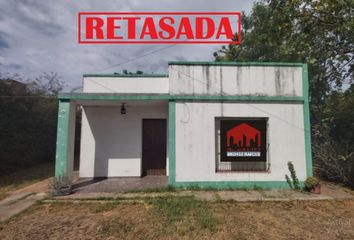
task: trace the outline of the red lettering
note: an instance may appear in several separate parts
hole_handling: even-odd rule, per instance
[[[192,28],[188,17],[182,17],[181,20],[177,34],[176,39],[180,39],[181,34],[182,35],[184,35],[188,38],[186,39],[193,39],[194,37]]]
[[[175,34],[175,30],[173,26],[170,25],[173,24],[174,24],[174,19],[171,17],[164,17],[160,19],[159,24],[162,31],[159,31],[159,37],[163,39],[171,39],[173,38]],[[165,20],[169,20],[170,24],[167,24]],[[164,36],[164,32],[168,33],[167,34],[167,36]]]
[[[206,39],[210,38],[214,35],[215,27],[214,21],[211,18],[207,17],[197,17],[196,20],[196,38],[199,39]],[[206,21],[206,34],[204,37],[204,26],[203,22]]]
[[[222,17],[220,23],[220,24],[217,31],[216,38],[216,39],[220,39],[221,34],[222,35],[225,35],[227,39],[231,39],[233,38],[233,34],[231,26],[229,19],[230,18],[224,17]]]
[[[117,20],[121,20],[121,17],[108,17],[107,20],[107,39],[123,39],[123,37],[121,36],[116,36],[115,33],[115,29],[120,29],[120,26],[115,25],[115,21]]]
[[[150,39],[156,39],[158,38],[157,33],[154,22],[152,17],[147,17],[145,20],[143,27],[141,32],[140,39],[144,39],[145,35],[150,35]]]
[[[142,19],[139,17],[126,17],[122,19],[127,20],[128,28],[128,39],[135,39],[136,37],[136,21]]]
[[[87,17],[86,20],[86,38],[89,39],[94,39],[93,35],[94,30],[96,34],[96,39],[103,39],[104,37],[103,31],[102,28],[104,24],[104,23],[103,19],[96,17]]]
[[[78,21],[79,32],[78,37],[79,43],[106,43],[110,44],[115,43],[133,43],[137,44],[144,43],[216,43],[223,43],[238,44],[241,42],[234,39],[236,34],[240,35],[240,23],[232,25],[232,20],[236,17],[240,20],[240,13],[217,12],[203,13],[178,13],[170,12],[164,13],[146,12],[142,13],[106,12],[79,13],[79,23]]]

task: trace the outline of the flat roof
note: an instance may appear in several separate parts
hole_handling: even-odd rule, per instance
[[[247,62],[227,61],[169,61],[167,65],[178,65],[201,66],[270,66],[277,67],[275,66],[286,67],[302,67],[305,63],[295,62]],[[83,77],[118,77],[127,78],[131,77],[136,78],[142,77],[140,78],[166,78],[170,76],[168,74],[156,73],[158,74],[153,73],[149,74],[150,73],[136,74],[137,73],[129,74],[105,74],[91,73],[83,74]]]
[[[206,66],[282,66],[301,67],[305,64],[297,62],[247,62],[227,61],[170,61],[169,60],[168,65],[185,65]]]
[[[132,77],[137,78],[141,77],[142,78],[159,78],[159,77],[163,78],[168,77],[168,74],[146,74],[142,73],[144,74],[83,74],[83,77],[122,77],[127,78]]]

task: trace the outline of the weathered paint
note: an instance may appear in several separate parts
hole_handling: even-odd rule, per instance
[[[302,97],[302,73],[301,66],[229,66],[207,65],[171,65],[169,67],[169,85],[171,95],[206,95],[241,96],[245,95],[250,96],[295,96]]]
[[[225,61],[169,61],[168,64],[171,65],[176,65],[197,66],[272,66],[291,67],[302,67],[303,63],[285,62],[245,62]]]
[[[209,95],[177,95],[155,94],[119,94],[99,93],[101,94],[93,93],[60,93],[58,99],[77,100],[84,100],[107,101],[120,101],[124,100],[135,101],[140,101],[147,100],[151,101],[164,100],[174,100],[197,101],[250,101],[255,102],[259,101],[266,102],[303,102],[305,98],[298,96],[261,96],[247,95],[237,96]]]
[[[168,134],[169,136],[169,144],[168,142],[169,150],[169,184],[174,186],[176,174],[176,170],[175,166],[176,164],[175,159],[176,161],[175,150],[176,146],[175,127],[175,120],[176,122],[175,115],[175,111],[176,105],[175,101],[169,101],[169,122],[168,126],[169,130]]]
[[[83,91],[87,93],[104,93],[102,92],[111,93],[138,93],[142,94],[147,93],[158,93],[167,94],[169,90],[169,82],[168,77],[159,77],[161,76],[153,77],[130,77],[118,75],[113,77],[101,76],[95,76],[89,75],[84,77],[83,84]]]
[[[142,163],[142,123],[143,119],[158,118],[168,119],[168,109],[167,102],[146,104],[133,102],[126,102],[125,106],[127,110],[127,114],[121,115],[120,110],[121,104],[117,102],[115,106],[83,106],[82,127],[80,165],[80,177],[116,177],[123,176],[128,177],[137,176],[141,176],[142,171],[141,167]],[[168,160],[166,155],[166,162]]]
[[[143,101],[153,106],[159,101],[169,101],[168,112],[169,123],[168,128],[168,160],[169,183],[177,187],[183,187],[246,188],[258,187],[269,188],[286,188],[288,184],[284,180],[284,176],[287,171],[286,161],[293,161],[299,177],[303,181],[306,176],[312,175],[312,170],[308,97],[307,66],[300,63],[267,63],[213,62],[169,62],[169,80],[167,75],[135,76],[124,76],[88,74],[84,76],[84,88],[85,93],[62,94],[58,97],[62,100],[76,100],[82,104],[90,103],[84,108],[95,108],[90,102],[97,102],[97,108],[113,108],[114,101],[128,101],[137,103]],[[214,143],[209,143],[208,137],[200,134],[202,130],[214,134],[215,118],[220,116],[241,117],[261,116],[270,118],[269,134],[276,136],[282,132],[286,132],[285,136],[291,136],[297,139],[287,138],[281,139],[281,144],[287,146],[285,150],[274,149],[273,145],[279,145],[272,138],[270,152],[275,155],[270,158],[271,167],[269,172],[227,173],[215,173],[215,154],[205,155],[196,149],[203,149],[203,144],[194,144],[195,151],[179,151],[199,136],[209,146],[206,152],[215,151],[215,138],[211,137]],[[95,146],[91,144],[92,149],[80,150],[90,154],[96,159]],[[185,120],[188,112],[185,108],[194,108],[189,118],[193,118],[192,124]],[[192,126],[196,129],[190,137],[188,128]],[[92,79],[91,84],[86,84],[86,79]],[[134,171],[139,168],[130,163],[126,163],[133,166]],[[252,105],[254,110],[244,110]],[[89,120],[83,114],[83,122]],[[91,129],[85,130],[83,125],[83,135]],[[82,158],[82,163],[86,164],[86,159]],[[296,144],[294,148],[288,147],[292,144]],[[209,106],[217,106],[216,110]],[[85,128],[89,128],[88,121]],[[193,170],[195,175],[189,174]]]
[[[61,175],[66,175],[70,177],[70,175],[73,170],[74,145],[75,123],[75,104],[67,100],[59,100],[58,114],[57,131],[56,153],[55,172],[55,176],[57,177]]]
[[[234,103],[230,102],[220,103],[215,102],[211,103],[201,102],[176,102],[176,158],[175,162],[176,166],[176,183],[181,182],[191,182],[248,181],[252,182],[265,181],[285,181],[285,176],[288,172],[287,161],[293,161],[299,180],[304,181],[306,178],[306,157],[305,148],[303,107],[301,103]],[[268,118],[269,146],[268,152],[270,167],[269,172],[216,172],[216,151],[215,122],[217,117],[255,117]]]
[[[309,177],[313,175],[312,155],[311,152],[311,130],[310,119],[309,98],[308,77],[308,68],[307,64],[303,64],[302,70],[303,76],[303,89],[304,103],[303,108],[304,114],[304,121],[305,141],[306,154],[307,170],[307,176]]]

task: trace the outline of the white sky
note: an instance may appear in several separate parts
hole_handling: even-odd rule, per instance
[[[81,85],[83,73],[107,73],[120,72],[124,69],[131,71],[142,70],[147,73],[167,73],[167,62],[174,60],[192,60],[208,61],[213,60],[213,52],[219,49],[222,45],[177,45],[170,47],[161,44],[141,45],[120,45],[116,44],[108,45],[81,45],[77,43],[77,14],[81,11],[108,11],[112,12],[127,11],[228,11],[244,11],[248,14],[254,1],[239,0],[102,0],[0,0],[0,72],[4,74],[8,73],[12,74],[17,73],[26,78],[33,78],[44,72],[57,72],[68,85],[67,90]],[[107,69],[110,66],[121,63],[164,47],[164,49],[148,56],[140,58],[125,64]]]

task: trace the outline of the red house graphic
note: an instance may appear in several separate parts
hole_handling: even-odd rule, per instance
[[[228,148],[232,148],[237,147],[237,148],[244,147],[261,147],[261,142],[260,131],[257,129],[245,123],[243,123],[227,131],[227,146]]]

